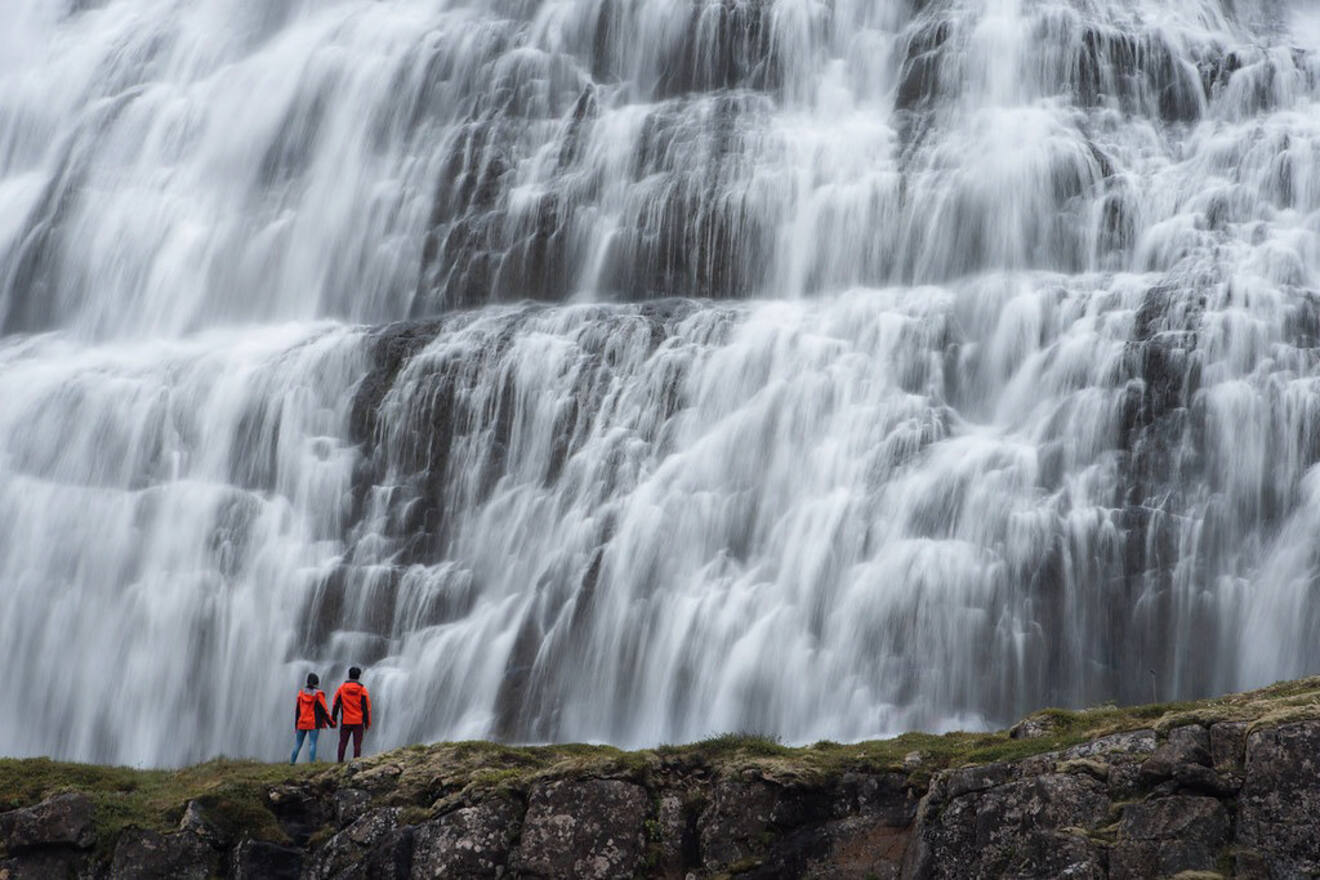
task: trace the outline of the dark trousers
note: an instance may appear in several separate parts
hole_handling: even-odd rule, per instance
[[[355,725],[341,724],[339,730],[338,761],[343,762],[345,758],[345,752],[351,734],[353,741],[353,758],[360,757],[364,731],[363,725],[359,724]]]

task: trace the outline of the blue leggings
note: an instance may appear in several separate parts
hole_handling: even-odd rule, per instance
[[[313,729],[311,730],[296,730],[296,737],[295,746],[292,753],[290,763],[295,764],[302,747],[305,738],[310,739],[310,754],[309,761],[316,762],[317,744],[319,736],[319,730]]]

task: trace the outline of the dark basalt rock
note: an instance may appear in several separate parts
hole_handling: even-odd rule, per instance
[[[1246,722],[1221,722],[1211,726],[1210,730],[1212,762],[1215,768],[1222,771],[1242,771],[1245,759],[1247,733],[1249,726]]]
[[[954,773],[944,784],[934,785],[918,819],[918,843],[910,863],[911,876],[926,878],[982,878],[1011,876],[1021,878],[1087,877],[1104,878],[1106,870],[1104,849],[1077,829],[1099,828],[1107,819],[1110,802],[1106,785],[1088,776],[1053,773],[1018,779],[1006,779],[1014,769],[1004,765],[987,774]]]
[[[1211,797],[1169,797],[1130,805],[1125,808],[1119,830],[1119,840],[1111,852],[1109,877],[1113,880],[1123,880],[1174,875],[1184,871],[1215,869],[1219,853],[1227,842],[1231,824],[1228,812],[1220,801]]]
[[[9,853],[17,853],[29,848],[57,845],[66,845],[83,848],[91,846],[95,839],[92,802],[83,794],[69,793],[55,796],[27,809],[16,810],[0,814],[0,843]]]
[[[334,796],[335,815],[338,826],[342,828],[355,821],[363,815],[369,807],[371,799],[370,793],[361,789],[347,788],[336,792]]]
[[[161,834],[154,831],[131,829],[122,834],[115,848],[110,868],[110,877],[114,880],[207,880],[217,874],[220,863],[220,855],[212,846],[197,836],[188,832]]]
[[[1243,847],[1254,850],[1271,866],[1272,876],[1301,877],[1320,873],[1320,835],[1316,832],[1320,819],[1320,722],[1302,722],[1254,731],[1247,740],[1245,780],[1238,803],[1238,841]]]
[[[360,868],[355,868],[343,875],[346,879],[362,877],[368,880],[409,880],[413,875],[413,855],[415,843],[415,828],[405,827],[387,833],[371,846]]]
[[[558,781],[538,786],[532,790],[520,840],[511,860],[515,874],[528,877],[568,880],[594,878],[598,880],[632,876],[641,868],[646,842],[644,826],[651,813],[650,799],[642,786],[617,780]]]
[[[243,841],[234,848],[230,862],[230,877],[234,880],[298,880],[303,862],[302,850],[268,842],[248,839]]]
[[[437,819],[418,826],[415,833],[413,857],[413,877],[417,880],[451,878],[455,880],[474,880],[499,877],[504,873],[510,851],[518,839],[524,810],[520,804],[508,799],[497,799],[457,809]]]
[[[332,837],[315,853],[304,874],[310,880],[331,880],[338,877],[344,880],[361,875],[365,862],[370,861],[377,866],[377,873],[384,871],[386,877],[391,873],[384,869],[401,859],[400,850],[406,850],[410,867],[411,853],[411,835],[404,841],[397,836],[399,810],[395,808],[383,808],[369,811],[345,829]]]
[[[326,823],[332,814],[332,805],[310,786],[300,785],[275,786],[267,792],[267,805],[291,840],[300,845],[305,844],[309,837]]]
[[[732,781],[716,783],[710,805],[699,819],[700,838],[703,866],[710,871],[716,871],[765,852],[764,837],[768,834],[772,816],[778,801],[775,789],[765,783]]]
[[[55,850],[30,852],[8,860],[0,860],[0,880],[46,880],[70,878],[91,878],[96,876],[86,860],[75,853]]]
[[[216,824],[203,794],[185,804],[177,833],[130,828],[119,832],[109,855],[91,850],[94,815],[84,797],[69,794],[0,815],[5,850],[0,879],[140,880],[225,877],[231,880],[552,880],[556,878],[741,878],[745,880],[923,880],[1089,878],[1104,880],[1225,874],[1244,880],[1303,877],[1320,872],[1320,719],[1273,725],[1233,721],[1121,732],[1019,760],[925,772],[918,761],[906,772],[825,771],[822,775],[778,774],[772,765],[712,765],[707,757],[651,755],[645,769],[599,766],[583,775],[525,776],[494,788],[453,787],[443,764],[418,766],[400,758],[355,762],[344,775],[269,787],[266,802],[289,830],[312,833],[293,845],[252,839],[255,829]]]
[[[1167,742],[1159,747],[1141,766],[1143,779],[1152,785],[1174,777],[1180,772],[1186,773],[1189,767],[1207,767],[1212,763],[1208,733],[1203,728],[1197,727],[1194,733],[1187,727],[1172,732]]]

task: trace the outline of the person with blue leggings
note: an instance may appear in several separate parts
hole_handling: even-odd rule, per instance
[[[305,739],[310,739],[310,761],[315,762],[320,728],[336,726],[329,713],[324,692],[319,689],[319,677],[314,673],[308,673],[306,686],[298,692],[295,707],[295,746],[291,755],[290,763],[295,765]]]

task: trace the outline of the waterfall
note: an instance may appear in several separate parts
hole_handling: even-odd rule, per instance
[[[1320,12],[1307,0],[14,0],[0,43],[0,661],[12,684],[0,693],[0,754],[170,766],[220,755],[286,755],[292,696],[309,670],[333,685],[356,663],[379,709],[370,749],[441,739],[581,740],[640,746],[750,730],[799,742],[1002,725],[1034,707],[1149,699],[1192,698],[1320,671],[1320,204]]]

